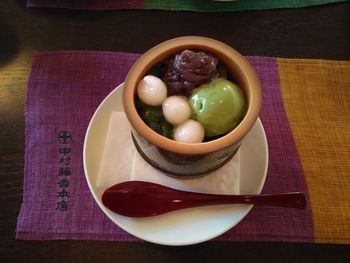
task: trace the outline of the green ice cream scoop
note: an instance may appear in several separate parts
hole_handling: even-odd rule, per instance
[[[205,130],[205,135],[208,137],[218,136],[227,133],[235,128],[243,118],[246,112],[246,101],[244,93],[237,85],[226,79],[220,78],[211,82],[211,83],[202,85],[195,89],[190,98],[190,104],[194,113],[194,118],[201,123]]]

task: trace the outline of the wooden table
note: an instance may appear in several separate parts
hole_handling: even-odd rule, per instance
[[[135,52],[143,52],[157,43],[173,37],[185,35],[200,35],[212,37],[227,43],[247,55],[273,56],[297,58],[315,58],[345,60],[350,60],[350,2],[311,8],[237,12],[206,13],[157,11],[89,11],[42,9],[29,9],[25,7],[25,1],[2,0],[0,4],[0,151],[1,209],[0,232],[0,262],[127,262],[142,261],[183,262],[190,261],[259,262],[350,262],[350,247],[345,245],[309,244],[298,244],[271,242],[211,242],[185,247],[168,247],[144,243],[81,241],[27,241],[15,240],[15,226],[22,199],[25,140],[24,135],[24,105],[27,82],[34,50],[101,50]]]

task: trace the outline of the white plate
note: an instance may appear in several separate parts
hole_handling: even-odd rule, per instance
[[[83,155],[85,175],[91,192],[98,205],[109,218],[122,229],[139,238],[154,243],[168,245],[188,245],[203,242],[216,237],[227,231],[234,226],[245,217],[252,207],[252,205],[225,205],[211,206],[181,210],[154,217],[137,219],[121,216],[111,211],[104,207],[101,201],[102,192],[106,189],[98,188],[96,185],[97,177],[101,160],[104,143],[106,136],[110,118],[110,114],[114,111],[123,111],[122,104],[122,98],[123,84],[121,84],[108,95],[100,105],[92,118],[87,131],[84,143],[84,151]],[[267,172],[268,162],[268,149],[266,137],[261,121],[258,119],[256,123],[244,140],[241,146],[241,161],[240,192],[243,194],[253,194],[260,193],[264,184]]]

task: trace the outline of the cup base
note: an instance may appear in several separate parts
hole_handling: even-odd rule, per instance
[[[179,173],[172,171],[170,171],[164,167],[161,166],[154,161],[149,158],[142,150],[140,146],[135,138],[133,133],[131,133],[132,139],[136,149],[143,159],[149,164],[153,167],[163,172],[165,175],[174,177],[178,178],[189,179],[197,178],[203,176],[204,176],[208,173],[212,172],[220,168],[230,161],[231,161],[239,149],[240,147],[236,148],[233,153],[232,153],[220,163],[202,172],[188,173]]]

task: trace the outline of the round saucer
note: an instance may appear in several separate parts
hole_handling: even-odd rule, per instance
[[[103,206],[101,199],[102,194],[105,189],[100,188],[96,186],[97,177],[102,157],[103,147],[109,123],[110,116],[113,111],[123,111],[122,104],[122,100],[123,84],[121,84],[106,97],[95,112],[91,120],[85,137],[84,144],[83,156],[85,175],[91,192],[95,200],[101,209],[107,216],[110,220],[129,233],[141,239],[158,244],[169,245],[188,245],[203,242],[209,240],[218,236],[232,228],[246,216],[252,207],[252,205],[222,205],[193,208],[176,211],[166,214],[154,217],[137,219],[121,216],[109,210]],[[268,163],[268,146],[264,128],[259,118],[254,126],[242,142],[240,149],[240,194],[260,194],[266,178]]]

